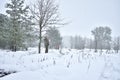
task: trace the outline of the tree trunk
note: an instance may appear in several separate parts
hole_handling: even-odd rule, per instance
[[[40,54],[41,52],[41,43],[42,38],[42,34],[41,30],[42,31],[40,26],[40,30],[39,39],[39,46],[38,50]]]
[[[38,52],[39,54],[41,52],[40,47],[40,38],[39,41]]]
[[[48,46],[45,46],[45,53],[48,53]]]

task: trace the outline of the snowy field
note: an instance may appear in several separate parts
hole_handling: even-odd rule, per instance
[[[112,52],[106,53],[106,51],[103,51],[102,54],[100,52],[96,53],[94,53],[93,49],[92,51],[85,49],[84,51],[80,50],[76,50],[72,49],[73,50],[67,49],[62,49],[61,53],[57,50],[50,50],[48,54],[44,54],[46,53],[42,52],[43,53],[39,54],[37,52],[37,48],[31,48],[27,51],[23,51],[13,52],[6,50],[0,50],[0,69],[5,71],[6,72],[16,72],[0,78],[0,80],[120,80],[120,54],[118,53],[119,54]],[[42,50],[43,51],[43,48]]]

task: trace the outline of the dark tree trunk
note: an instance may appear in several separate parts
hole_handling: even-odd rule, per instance
[[[38,53],[42,52],[40,50],[40,42],[39,40],[38,52]]]
[[[44,40],[45,52],[45,53],[49,53],[48,52],[49,41],[47,37],[45,37]]]
[[[42,34],[41,30],[42,32],[41,27],[40,25],[40,30],[39,39],[39,43],[38,52],[41,53],[41,43],[42,38]]]
[[[48,53],[48,46],[45,46],[45,53]]]

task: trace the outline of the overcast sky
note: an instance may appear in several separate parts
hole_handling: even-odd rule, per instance
[[[95,28],[95,27],[102,26],[109,26],[112,30],[112,36],[116,36],[120,35],[120,0],[61,0],[59,1],[60,9],[60,13],[63,19],[64,17],[65,19],[65,21],[70,21],[71,23],[60,28],[60,31],[63,36],[70,35],[80,35],[88,37],[91,35],[91,30]],[[0,13],[5,13],[5,9],[4,6],[7,0],[0,0]],[[31,0],[33,1],[35,0]]]

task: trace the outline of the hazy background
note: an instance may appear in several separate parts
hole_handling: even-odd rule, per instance
[[[95,28],[95,27],[102,26],[109,26],[112,30],[112,36],[118,36],[120,33],[120,4],[120,0],[59,0],[60,9],[60,13],[63,19],[64,17],[65,19],[65,21],[70,21],[71,23],[60,28],[60,31],[62,36],[75,35],[87,36],[88,38],[91,34],[91,30]],[[5,3],[10,0],[0,0],[0,13],[5,13]],[[27,0],[27,2],[32,1],[30,2],[34,1],[33,2],[36,0]]]

